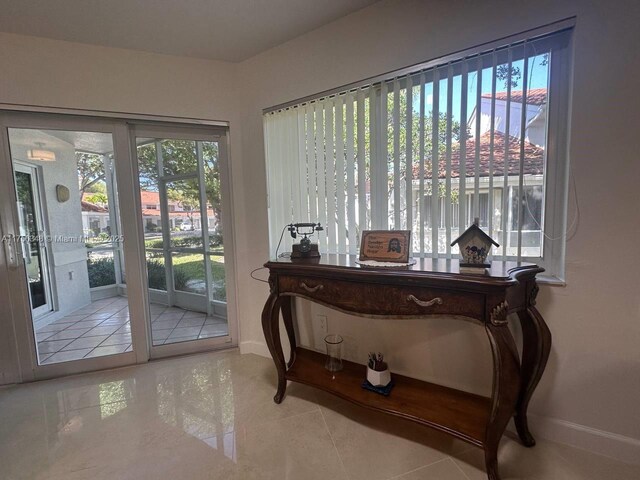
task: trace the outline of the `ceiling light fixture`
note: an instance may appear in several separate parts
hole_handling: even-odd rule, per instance
[[[52,151],[42,149],[44,143],[36,142],[37,149],[29,149],[27,152],[27,156],[29,160],[34,160],[38,161],[51,162],[56,161],[56,154]]]

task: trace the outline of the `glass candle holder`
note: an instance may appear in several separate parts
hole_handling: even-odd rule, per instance
[[[328,371],[335,372],[342,370],[343,367],[342,362],[342,347],[343,339],[340,335],[334,334],[327,335],[324,339],[327,353],[327,357],[325,367]]]

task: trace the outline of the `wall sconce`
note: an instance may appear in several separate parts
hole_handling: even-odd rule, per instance
[[[70,196],[70,192],[68,188],[65,186],[61,185],[57,185],[56,188],[56,195],[58,202],[63,203],[69,200]]]

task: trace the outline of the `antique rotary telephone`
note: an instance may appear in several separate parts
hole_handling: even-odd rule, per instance
[[[293,224],[289,224],[286,228],[290,233],[292,238],[296,239],[298,235],[302,235],[300,242],[292,245],[292,249],[291,258],[316,258],[320,257],[317,243],[311,243],[311,239],[309,237],[316,232],[323,231],[323,228],[320,223],[297,223]]]

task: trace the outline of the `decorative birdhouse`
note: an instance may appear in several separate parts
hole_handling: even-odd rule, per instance
[[[479,218],[475,218],[473,224],[454,241],[451,244],[451,246],[458,244],[462,256],[461,267],[472,267],[483,268],[491,266],[486,261],[492,245],[499,247],[499,245],[479,227]]]

